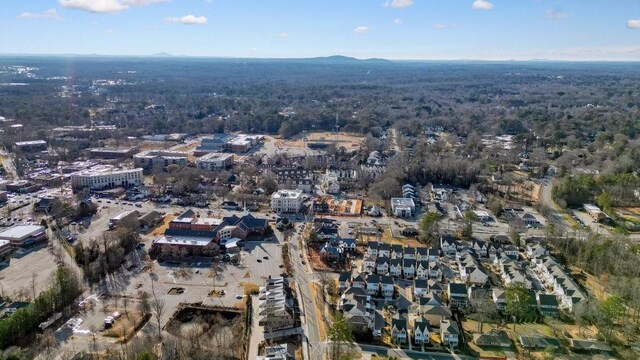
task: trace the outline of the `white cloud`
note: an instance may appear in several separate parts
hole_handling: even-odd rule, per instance
[[[289,34],[285,32],[282,32],[278,34],[278,38],[283,39],[287,39],[289,35]]]
[[[371,30],[368,27],[364,26],[359,26],[354,29],[354,31],[355,33],[360,34],[366,34]]]
[[[62,7],[76,9],[96,13],[116,13],[128,9],[133,6],[144,6],[152,4],[170,1],[171,0],[58,0],[58,4]]]
[[[640,29],[640,19],[631,19],[633,20],[628,20],[626,25],[628,29]]]
[[[568,17],[569,15],[568,13],[552,9],[550,9],[545,12],[545,14],[546,18],[552,20],[559,20]]]
[[[486,0],[475,0],[472,5],[473,10],[474,9],[485,10],[489,10],[493,8],[494,8],[494,4]]]
[[[59,20],[63,18],[58,14],[57,13],[56,9],[50,9],[40,13],[25,12],[19,15],[17,19],[38,19]]]
[[[207,23],[207,18],[203,16],[185,15],[187,16],[177,17],[169,17],[164,20],[167,23],[171,23],[175,24],[179,23],[189,25],[203,25]]]
[[[395,19],[394,20],[394,24],[399,25],[403,24],[403,20],[398,18],[397,18]]]
[[[385,7],[402,8],[411,6],[414,4],[414,0],[387,0],[384,4]]]

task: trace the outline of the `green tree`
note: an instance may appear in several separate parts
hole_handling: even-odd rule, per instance
[[[464,240],[470,241],[472,237],[473,233],[473,222],[476,221],[476,215],[470,210],[468,210],[464,213],[463,218],[463,224],[462,231],[461,235]]]
[[[440,236],[440,232],[439,225],[440,216],[436,213],[432,212],[427,212],[421,219],[419,224],[420,236],[420,241],[425,243],[431,245],[435,244],[438,240]]]
[[[344,354],[342,354],[342,349],[345,344],[353,343],[354,339],[352,331],[350,325],[344,317],[343,313],[337,313],[333,323],[330,327],[328,331],[328,337],[332,344],[332,353],[330,358],[334,360],[341,360],[344,358]]]
[[[625,314],[626,307],[622,298],[616,295],[609,297],[600,303],[597,309],[596,317],[599,329],[603,334],[606,339],[610,338],[612,334],[614,326],[621,316]]]
[[[533,301],[529,291],[522,283],[516,282],[505,288],[505,300],[506,304],[505,313],[514,324],[514,331],[516,322],[521,322],[531,318],[533,313],[531,305]]]

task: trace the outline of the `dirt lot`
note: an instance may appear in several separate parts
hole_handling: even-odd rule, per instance
[[[319,132],[315,133],[306,133],[300,134],[291,139],[283,140],[278,138],[276,141],[276,146],[299,147],[305,147],[305,142],[321,142],[332,143],[336,145],[336,147],[344,146],[348,150],[357,150],[362,143],[363,137],[355,134],[323,132]]]

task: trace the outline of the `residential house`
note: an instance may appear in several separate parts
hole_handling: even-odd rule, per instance
[[[354,276],[351,281],[351,287],[354,288],[365,288],[366,286],[366,279],[364,274],[360,273]]]
[[[334,246],[327,242],[322,247],[319,252],[321,258],[325,261],[335,261],[343,257],[343,251],[341,248]]]
[[[415,277],[418,279],[425,279],[429,278],[429,262],[425,260],[421,261],[417,261],[416,266],[416,272]]]
[[[375,310],[374,315],[374,324],[372,332],[374,337],[377,338],[381,337],[383,328],[386,326],[386,322],[384,317],[381,311],[377,310]]]
[[[379,275],[387,275],[389,274],[390,262],[389,258],[385,256],[379,256],[376,260],[376,273]]]
[[[537,243],[530,243],[526,245],[526,253],[529,258],[537,258],[545,255],[549,255],[549,251],[542,245],[541,244],[536,242]]]
[[[372,296],[376,296],[378,293],[380,289],[380,276],[373,274],[368,274],[370,275],[366,275],[365,281],[366,285],[366,291],[368,295]]]
[[[415,270],[416,272],[415,265],[415,261],[411,259],[405,259],[403,260],[402,271],[403,275],[405,279],[413,279],[415,276]]]
[[[450,306],[463,307],[467,306],[468,302],[468,295],[467,288],[466,284],[460,283],[449,283],[448,288],[449,302]]]
[[[429,259],[429,249],[431,248],[423,247],[418,247],[416,250],[416,259],[419,261],[428,261]]]
[[[559,305],[557,299],[555,295],[549,294],[536,293],[536,301],[538,310],[542,316],[548,316],[557,317],[559,312]]]
[[[378,250],[378,256],[381,257],[390,257],[391,255],[391,249],[389,244],[385,243],[379,243]]]
[[[421,317],[414,320],[413,335],[413,340],[416,345],[428,344],[430,341],[430,330],[429,321]]]
[[[392,246],[391,244],[391,249],[390,258],[393,259],[402,259],[403,257],[403,246],[399,244],[393,244]]]
[[[487,257],[488,255],[488,246],[486,242],[481,240],[476,239],[472,239],[472,248],[476,253],[477,254],[482,257]]]
[[[416,260],[416,248],[412,247],[405,247],[404,250],[403,259],[408,260]]]
[[[367,253],[371,256],[378,256],[378,247],[379,249],[380,242],[374,241],[370,241],[368,242],[368,246]]]
[[[439,262],[440,257],[439,250],[436,248],[428,248],[427,253],[429,263],[430,262],[435,262],[435,263]]]
[[[428,292],[429,288],[428,280],[424,279],[415,279],[413,283],[413,293],[414,299],[418,299],[418,298],[426,296],[427,292]]]
[[[372,273],[375,271],[376,267],[376,257],[374,256],[368,256],[363,259],[362,268],[362,272]]]
[[[456,322],[453,320],[447,319],[443,319],[440,323],[440,337],[442,341],[443,345],[451,347],[457,347],[459,342],[459,338],[460,332]]]
[[[506,309],[506,298],[504,289],[500,288],[493,288],[492,291],[492,298],[498,310],[502,311]]]
[[[501,269],[501,276],[506,286],[516,283],[520,283],[524,285],[527,289],[531,289],[532,284],[525,271],[518,262],[512,262],[504,265]]]
[[[445,234],[441,236],[440,242],[440,246],[442,251],[445,255],[455,255],[457,251],[456,242],[455,238],[453,236]]]
[[[391,332],[390,330],[392,340],[396,344],[402,344],[407,342],[408,336],[407,321],[405,317],[399,314],[395,314],[391,321]]]
[[[428,280],[429,288],[429,292],[433,293],[433,295],[439,298],[440,298],[443,291],[443,287],[441,282],[434,279],[430,279]]]
[[[517,260],[519,257],[519,252],[518,248],[514,245],[504,245],[502,248],[502,253],[508,257],[512,259]]]
[[[394,291],[394,281],[392,277],[390,276],[384,276],[384,275],[380,277],[380,282],[381,292],[383,297],[388,298],[393,297]]]
[[[494,242],[490,242],[488,245],[487,253],[489,258],[491,261],[495,261],[499,256],[501,251],[502,246],[500,243]]]
[[[344,292],[347,288],[351,287],[351,273],[349,272],[341,272],[338,276],[338,287],[340,292]]]
[[[429,262],[429,278],[434,279],[441,280],[443,275],[443,270],[441,265],[437,262]]]
[[[344,252],[352,254],[355,254],[357,250],[356,242],[355,239],[351,238],[340,238],[338,241],[338,247],[342,249],[343,249]]]
[[[398,278],[402,276],[402,260],[398,258],[396,259],[392,259],[388,262],[390,263],[389,268],[389,274],[394,277]]]
[[[558,339],[553,337],[537,336],[519,336],[519,342],[523,348],[527,349],[531,349],[538,350],[550,348],[551,349],[558,349],[560,344]]]
[[[511,348],[511,342],[509,337],[504,330],[500,330],[496,331],[492,331],[491,333],[483,334],[473,334],[473,341],[476,345],[481,346],[490,346],[507,348]]]

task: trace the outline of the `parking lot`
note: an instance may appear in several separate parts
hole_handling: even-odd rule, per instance
[[[29,249],[21,249],[15,252],[11,258],[9,266],[0,269],[0,290],[3,295],[7,295],[17,299],[24,298],[18,294],[23,294],[31,298],[33,297],[33,289],[35,284],[36,295],[47,288],[50,283],[51,276],[55,272],[57,265],[53,256],[45,243],[36,247]]]

